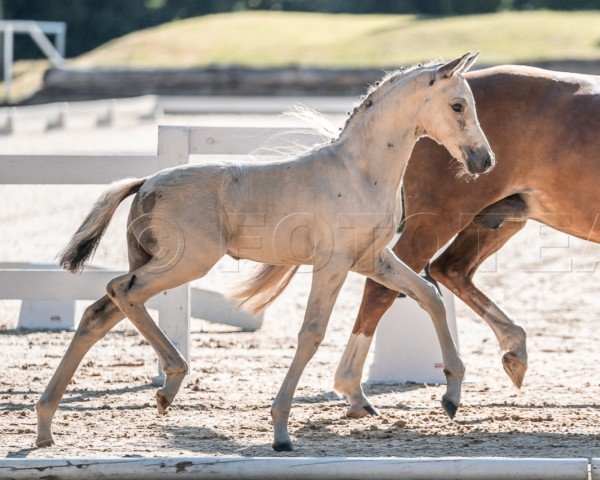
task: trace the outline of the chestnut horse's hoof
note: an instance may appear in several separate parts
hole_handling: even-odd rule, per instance
[[[277,452],[289,452],[293,451],[293,448],[291,442],[281,442],[279,443],[274,443],[272,446],[273,450]]]
[[[503,355],[502,361],[504,369],[517,389],[520,389],[522,385],[525,373],[527,369],[527,365],[516,353],[509,351]]]
[[[171,403],[164,394],[162,389],[158,389],[156,394],[156,398],[158,411],[159,414],[164,414],[167,409],[170,405]]]
[[[375,416],[379,415],[379,412],[371,405],[367,404],[367,405],[355,407],[350,406],[346,413],[346,416],[352,418],[362,418],[368,416],[368,415]]]
[[[447,414],[450,419],[454,419],[458,409],[458,407],[454,402],[450,400],[444,395],[442,399],[442,406],[446,414]]]

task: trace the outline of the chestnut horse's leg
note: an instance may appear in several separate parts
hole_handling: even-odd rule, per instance
[[[378,414],[363,392],[361,382],[364,365],[375,330],[381,318],[398,296],[398,292],[367,278],[360,309],[349,340],[336,371],[334,386],[335,390],[346,396],[350,404],[347,413],[348,417],[362,417],[369,414],[373,415]],[[458,225],[450,221],[455,217],[449,216],[446,220],[437,216],[416,215],[407,218],[403,232],[393,249],[398,258],[414,271],[419,272],[427,265],[437,250],[456,234]]]
[[[361,382],[364,366],[376,327],[384,314],[390,307],[398,296],[398,292],[390,289],[367,277],[360,309],[350,336],[335,373],[334,389],[347,398],[349,405],[346,415],[349,417],[358,418],[368,415],[378,415],[377,411],[372,405],[364,393]]]
[[[466,229],[461,232],[443,254],[432,263],[430,271],[433,278],[443,284],[483,318],[491,327],[499,342],[501,349],[506,352],[503,356],[502,362],[505,370],[517,388],[521,387],[527,367],[526,335],[524,329],[516,323],[491,300],[472,283],[472,278],[480,264],[487,258],[498,250],[525,225],[525,221],[505,221],[497,229],[493,230],[482,228],[475,223],[470,224]]]
[[[52,420],[62,397],[81,361],[90,348],[99,340],[113,327],[122,320],[125,316],[119,309],[108,297],[104,296],[86,309],[70,344],[63,358],[41,397],[36,405],[36,410],[38,422],[38,433],[36,443],[37,447],[45,447],[53,444],[52,427],[51,429]]]

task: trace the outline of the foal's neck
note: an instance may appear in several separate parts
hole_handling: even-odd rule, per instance
[[[413,148],[419,136],[420,127],[419,122],[420,95],[414,79],[408,79],[406,85],[398,85],[394,87],[362,112],[355,122],[349,125],[337,142],[338,151],[341,156],[347,159],[349,169],[357,169],[370,180],[387,190],[397,191]]]

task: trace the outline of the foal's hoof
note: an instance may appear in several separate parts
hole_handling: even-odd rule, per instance
[[[54,445],[54,441],[52,437],[48,438],[39,438],[39,436],[36,440],[35,445],[40,448],[50,447],[50,446]]]
[[[455,416],[458,409],[458,406],[444,395],[442,398],[442,406],[445,412],[448,416],[450,419],[454,419]]]
[[[291,442],[280,442],[278,443],[274,443],[272,446],[273,450],[277,452],[288,452],[293,451],[293,448]]]
[[[352,405],[346,412],[346,416],[352,418],[362,418],[369,415],[374,416],[379,415],[379,412],[372,406],[367,404],[367,405],[357,407]]]
[[[164,414],[166,410],[170,405],[171,403],[164,394],[162,389],[158,389],[156,394],[156,398],[158,411],[159,414]]]
[[[527,369],[527,364],[520,359],[514,352],[509,351],[503,355],[502,361],[504,369],[517,389],[520,389],[522,385],[525,373]]]

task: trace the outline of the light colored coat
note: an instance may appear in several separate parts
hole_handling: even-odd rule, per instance
[[[146,179],[124,181],[113,186],[96,204],[62,255],[61,264],[72,271],[80,269],[93,252],[119,203],[127,196],[137,192],[131,208],[128,238],[131,272],[108,283],[106,296],[87,310],[74,340],[37,406],[38,416],[38,445],[52,442],[51,419],[67,384],[89,346],[126,315],[156,350],[166,373],[165,386],[157,391],[158,412],[163,412],[172,402],[188,369],[184,359],[150,317],[144,305],[153,295],[204,275],[225,254],[269,264],[244,288],[252,306],[264,306],[283,289],[298,264],[314,265],[312,287],[295,357],[272,407],[275,451],[292,450],[287,424],[293,395],[302,372],[323,338],[331,311],[348,271],[353,270],[394,289],[412,295],[432,316],[443,350],[449,387],[442,404],[451,417],[458,407],[464,368],[447,326],[444,308],[436,289],[399,261],[387,246],[401,218],[400,184],[415,141],[425,134],[441,143],[473,173],[482,173],[493,166],[493,155],[477,120],[472,93],[462,75],[477,57],[467,54],[453,62],[417,67],[387,76],[356,109],[337,140],[287,160],[258,163],[213,162],[168,169]]]

